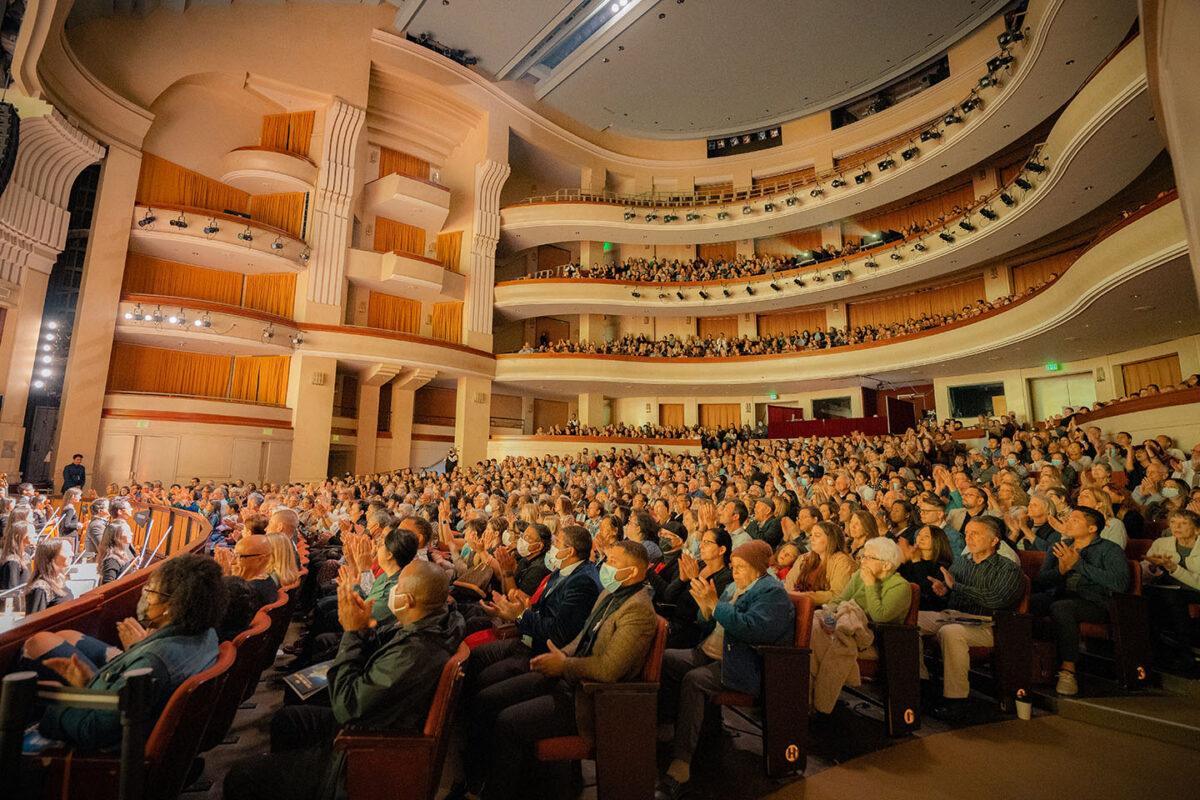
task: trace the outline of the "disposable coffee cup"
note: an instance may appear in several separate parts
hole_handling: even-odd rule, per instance
[[[1015,701],[1017,715],[1020,720],[1030,720],[1032,715],[1032,703],[1027,700],[1018,700]]]

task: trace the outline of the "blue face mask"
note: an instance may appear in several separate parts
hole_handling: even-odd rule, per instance
[[[691,541],[688,549],[693,557],[698,559],[700,555],[700,547],[701,543],[699,538],[693,538]]]
[[[1011,465],[1015,465],[1017,462],[1017,458],[1013,456],[1009,456],[1007,459],[1008,464]]]
[[[1056,467],[1060,467],[1063,463],[1061,458],[1054,458],[1051,463]]]
[[[464,545],[460,551],[460,557],[464,560],[469,560],[474,550],[468,545]]]
[[[614,592],[620,588],[622,581],[617,577],[618,569],[609,563],[601,564],[599,571],[599,578],[603,588],[610,593]]]

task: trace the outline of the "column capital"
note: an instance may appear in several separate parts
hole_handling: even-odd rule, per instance
[[[409,391],[414,391],[424,386],[436,377],[438,371],[430,369],[407,369],[397,379],[394,384],[396,388]]]
[[[360,385],[369,386],[381,386],[397,376],[401,370],[400,366],[379,363],[370,365],[362,370],[359,374],[359,381]]]

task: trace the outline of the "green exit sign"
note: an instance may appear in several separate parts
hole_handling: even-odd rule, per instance
[[[1051,361],[1046,363],[1045,366],[1046,371],[1052,372],[1056,372],[1061,370],[1061,363]]]
[[[607,241],[603,243],[603,252],[610,252],[613,248],[613,243]]]
[[[770,392],[768,396],[770,400],[774,401],[779,399],[778,398],[778,393],[776,392]]]

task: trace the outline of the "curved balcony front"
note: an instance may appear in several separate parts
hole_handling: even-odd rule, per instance
[[[1053,284],[1036,294],[989,313],[916,334],[832,349],[749,357],[673,359],[611,355],[519,354],[497,355],[496,382],[520,391],[557,394],[602,393],[609,396],[746,394],[748,390],[800,391],[829,385],[830,381],[871,377],[900,380],[1022,367],[1048,360],[1067,361],[1125,350],[1134,345],[1194,334],[1200,326],[1187,258],[1187,243],[1179,201],[1175,200],[1123,221],[1085,251]],[[1133,315],[1129,293],[1118,288],[1138,277],[1139,307],[1146,310]]]
[[[399,222],[435,232],[441,229],[449,214],[450,190],[437,182],[395,173],[390,173],[366,184],[362,198],[364,208],[371,213]]]
[[[294,320],[248,308],[195,299],[143,294],[125,294],[119,304],[115,335],[118,340],[149,346],[207,353],[258,355],[292,355],[295,349],[293,338],[300,334],[300,328]]]
[[[1146,80],[1144,57],[1136,40],[1110,61],[1063,112],[1036,157],[1048,168],[1042,173],[1027,173],[1029,191],[1011,185],[1003,188],[1014,202],[1010,206],[994,197],[983,205],[994,218],[988,219],[975,209],[941,230],[951,238],[947,241],[937,231],[915,236],[843,259],[756,277],[718,281],[636,285],[626,281],[574,278],[525,279],[498,283],[495,292],[495,308],[508,319],[562,313],[647,314],[666,316],[701,316],[768,311],[837,300],[865,293],[886,290],[960,271],[1044,236],[1072,222],[1127,186],[1162,151]],[[846,272],[842,280],[830,280],[833,272]],[[965,220],[972,230],[958,226]]]
[[[139,204],[134,207],[131,220],[130,251],[162,259],[215,269],[252,274],[303,271],[311,254],[307,244],[286,231],[237,216],[198,208],[175,206],[150,206]]]
[[[306,157],[289,152],[258,146],[246,146],[231,151],[222,158],[222,169],[221,182],[254,195],[288,192],[312,192],[316,182],[318,170],[316,164]]]
[[[948,110],[962,121],[948,125],[937,120],[918,120],[919,127],[899,134],[894,150],[895,165],[883,173],[876,166],[882,155],[872,155],[862,166],[854,164],[818,176],[812,182],[790,187],[771,196],[732,200],[726,220],[716,218],[720,207],[697,207],[688,201],[658,207],[657,218],[646,223],[644,205],[636,196],[608,198],[598,194],[558,201],[553,198],[538,198],[502,209],[502,237],[511,250],[564,241],[609,241],[639,244],[684,244],[751,239],[819,225],[896,201],[975,165],[1051,115],[1080,89],[1081,75],[1074,67],[1079,64],[1100,64],[1118,43],[1112,32],[1128,30],[1130,8],[1122,3],[1079,0],[1052,0],[1031,4],[1026,18],[1029,36],[1012,49],[1012,71],[997,73],[1001,85],[975,89],[982,106],[964,114],[957,103]],[[920,141],[920,130],[933,127],[942,133],[940,140]],[[915,144],[920,154],[903,162],[899,152]],[[854,178],[864,168],[872,173],[860,185]],[[679,219],[664,225],[663,218],[668,209]],[[838,176],[847,184],[837,189],[830,184]],[[776,204],[773,213],[763,210],[767,199]],[[688,221],[687,212],[694,208],[700,219]],[[626,209],[636,212],[632,220],[624,220]],[[743,204],[753,210],[743,215]],[[809,194],[820,187],[819,197]],[[842,150],[851,153],[862,146]]]
[[[346,275],[353,283],[378,292],[400,294],[411,299],[434,302],[450,300],[463,300],[465,296],[466,280],[465,275],[446,269],[438,260],[406,253],[382,253],[350,248],[347,262]]]

